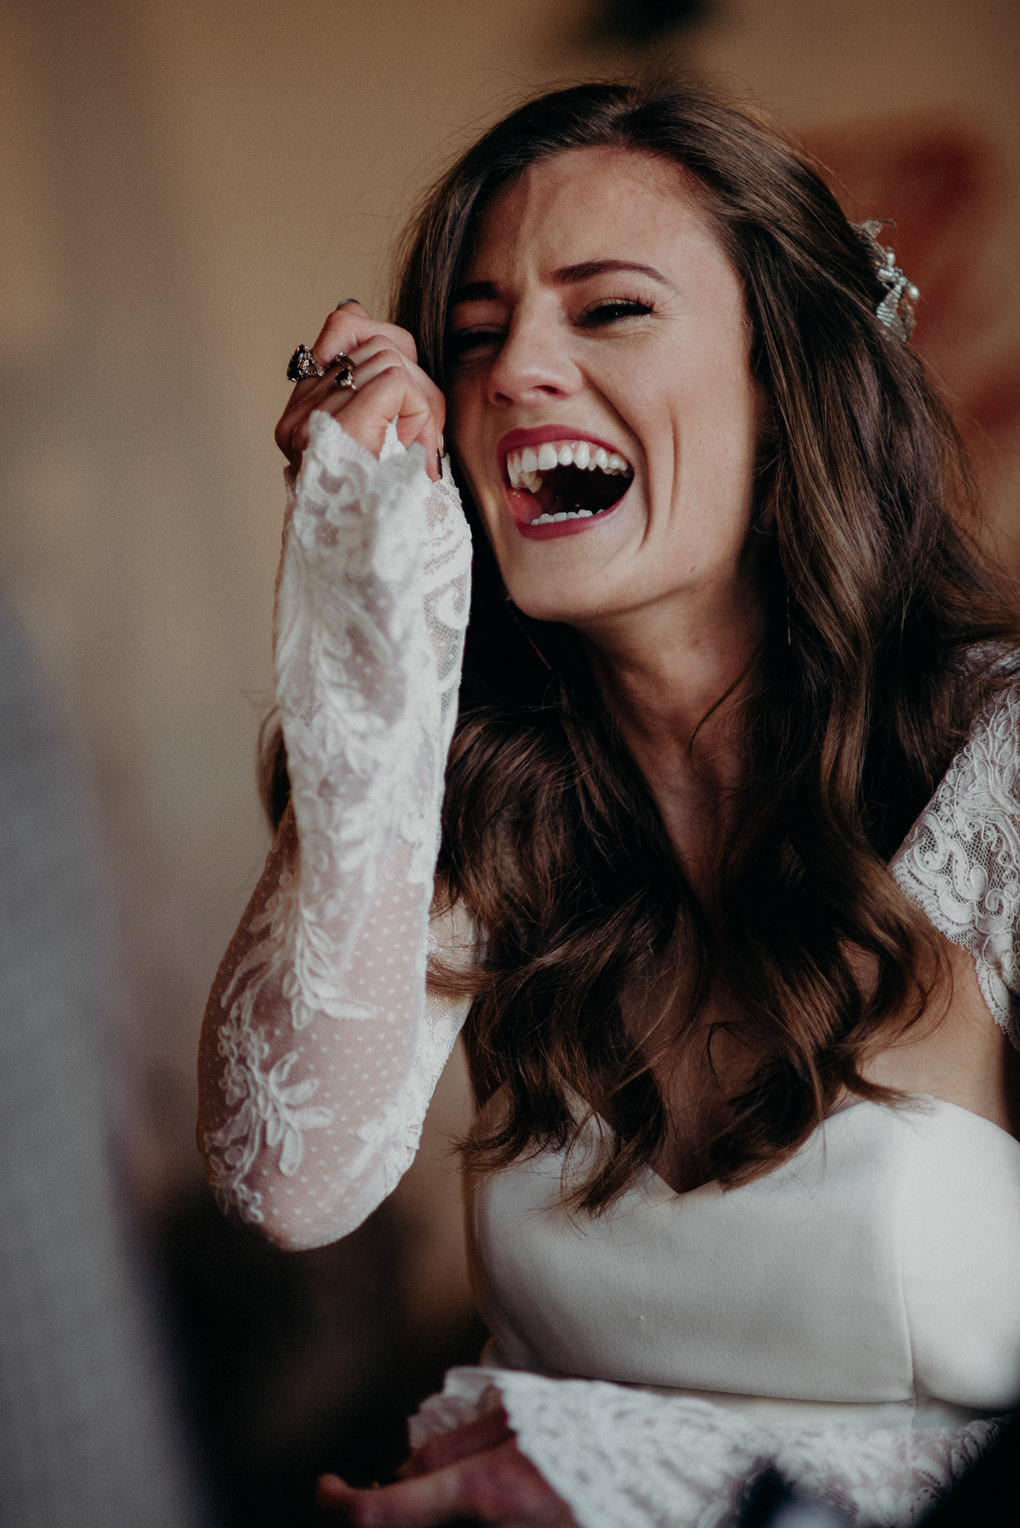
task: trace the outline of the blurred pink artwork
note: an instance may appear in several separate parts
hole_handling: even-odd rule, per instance
[[[999,521],[1013,543],[1002,551],[1020,571],[1020,507],[1016,487],[1020,434],[1020,345],[1018,341],[1016,276],[989,252],[1002,209],[1015,193],[993,142],[978,130],[929,116],[895,118],[812,132],[806,145],[832,173],[829,178],[853,217],[886,217],[895,223],[881,239],[894,247],[898,263],[922,291],[913,342],[941,378],[976,465],[981,485],[1000,507]]]

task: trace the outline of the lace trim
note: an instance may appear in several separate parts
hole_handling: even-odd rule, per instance
[[[951,764],[938,789],[891,862],[892,873],[904,891],[946,938],[972,953],[980,986],[992,1016],[1020,1050],[1016,999],[1020,989],[1017,951],[1020,938],[1020,689],[1005,690],[991,710],[976,723],[969,740]]]
[[[419,449],[403,450],[392,424],[378,462],[326,415],[317,414],[297,483],[290,486],[275,622],[276,683],[300,847],[296,868],[283,870],[263,909],[248,924],[253,940],[221,996],[226,1015],[217,1040],[226,1118],[202,1141],[211,1182],[220,1204],[252,1222],[264,1221],[265,1200],[252,1178],[272,1166],[284,1177],[296,1177],[306,1159],[307,1133],[348,1131],[355,1155],[344,1167],[355,1178],[370,1160],[379,1198],[393,1186],[414,1152],[427,1102],[454,1040],[458,1016],[423,1011],[427,916],[436,859],[445,761],[455,719],[462,646],[469,599],[470,538],[452,478],[430,486]],[[380,1086],[363,1088],[362,1119],[325,1098],[322,1056],[334,1047],[322,1032],[338,1024],[372,1028],[394,1013],[391,985],[353,957],[381,902],[410,948],[400,1000],[404,1045],[374,1065]],[[356,1072],[361,1064],[355,1041],[345,1060]]]
[[[409,1426],[414,1447],[502,1404],[523,1451],[574,1514],[580,1528],[723,1528],[735,1520],[750,1479],[769,1463],[804,1492],[836,1507],[850,1524],[905,1527],[918,1521],[951,1487],[994,1438],[1000,1423],[981,1420],[956,1427],[916,1431],[905,1425],[875,1428],[771,1426],[701,1399],[667,1396],[595,1380],[557,1380],[524,1372],[461,1368],[449,1372],[443,1394],[429,1398]]]

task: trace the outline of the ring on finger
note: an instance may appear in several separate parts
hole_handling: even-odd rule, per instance
[[[287,371],[287,379],[293,383],[314,378],[321,378],[325,373],[325,369],[318,361],[310,350],[302,344],[297,347],[288,364]]]
[[[356,391],[357,385],[354,379],[354,365],[345,353],[341,352],[334,356],[329,366],[338,368],[334,379],[335,385],[338,389]]]

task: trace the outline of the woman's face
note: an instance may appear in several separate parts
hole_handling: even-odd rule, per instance
[[[704,213],[661,161],[621,149],[595,148],[567,151],[532,168],[500,193],[483,216],[449,315],[449,431],[512,599],[527,614],[592,630],[642,610],[737,621],[752,619],[756,606],[747,555],[757,444],[764,405],[748,368],[749,337],[740,282]]]

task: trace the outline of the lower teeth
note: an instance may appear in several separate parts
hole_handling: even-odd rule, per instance
[[[558,523],[570,520],[594,517],[595,511],[585,510],[580,510],[575,512],[565,511],[554,514],[543,514],[529,522],[530,525],[540,525]]]

